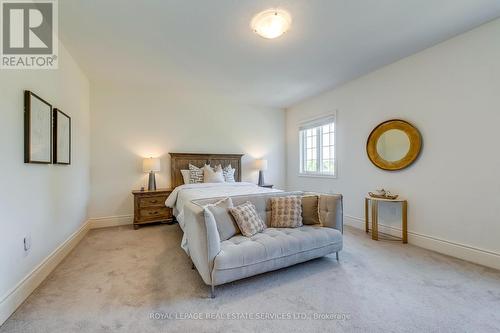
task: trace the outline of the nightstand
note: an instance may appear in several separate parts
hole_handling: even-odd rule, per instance
[[[262,184],[264,185],[259,185],[259,187],[269,188],[272,189],[274,185],[270,184]]]
[[[134,199],[134,229],[138,229],[140,225],[159,222],[167,223],[173,221],[172,209],[165,206],[165,201],[172,191],[171,189],[160,189],[152,191],[147,190],[141,191],[133,191]]]

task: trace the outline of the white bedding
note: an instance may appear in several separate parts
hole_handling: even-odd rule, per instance
[[[244,182],[236,182],[234,183],[210,183],[188,184],[182,185],[175,188],[165,202],[166,206],[172,208],[178,222],[182,230],[185,231],[185,224],[183,208],[185,204],[193,200],[210,198],[252,194],[275,192],[279,192],[280,190],[259,187],[256,184]],[[187,240],[185,234],[182,240],[181,247],[189,254],[187,246]]]

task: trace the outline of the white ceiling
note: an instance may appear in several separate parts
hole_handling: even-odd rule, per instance
[[[271,0],[60,0],[60,34],[63,42],[85,71],[93,83],[138,85],[147,88],[154,87],[174,91],[194,91],[232,97],[249,104],[276,107],[287,107],[307,97],[314,95],[433,45],[500,16],[500,1],[494,0]],[[266,40],[253,33],[248,26],[253,15],[262,10],[277,7],[288,10],[293,19],[291,31],[276,40]]]

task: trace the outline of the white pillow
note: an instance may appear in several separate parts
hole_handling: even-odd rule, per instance
[[[190,182],[190,171],[188,170],[181,170],[181,173],[183,178],[184,184],[189,184]]]
[[[234,173],[235,175],[235,170],[236,169],[232,168],[231,164],[230,164],[223,169],[223,174],[225,182],[235,182]]]
[[[225,170],[224,172],[225,167],[224,169],[223,169],[221,164],[217,164],[219,165],[216,165],[214,169],[217,173],[217,171],[222,171],[222,175],[224,176],[224,182],[227,182]],[[229,164],[229,168],[231,168],[231,164]]]
[[[203,172],[203,182],[206,183],[208,182],[208,174],[209,172],[214,170],[209,164],[205,164],[203,168],[201,168]]]
[[[203,169],[204,177],[204,183],[221,183],[225,182],[222,170],[213,171],[215,170],[207,164]]]
[[[219,232],[220,240],[224,241],[240,233],[239,229],[228,210],[228,208],[232,208],[233,204],[231,198],[228,197],[215,203],[204,206],[204,214],[206,219],[212,219],[214,224],[216,224],[218,232]]]

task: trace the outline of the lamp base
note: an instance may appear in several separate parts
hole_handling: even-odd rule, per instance
[[[156,183],[155,174],[152,170],[149,174],[148,189],[150,191],[155,191],[156,189]]]
[[[261,170],[259,170],[259,176],[258,185],[261,186],[265,184],[264,179],[264,172]]]

